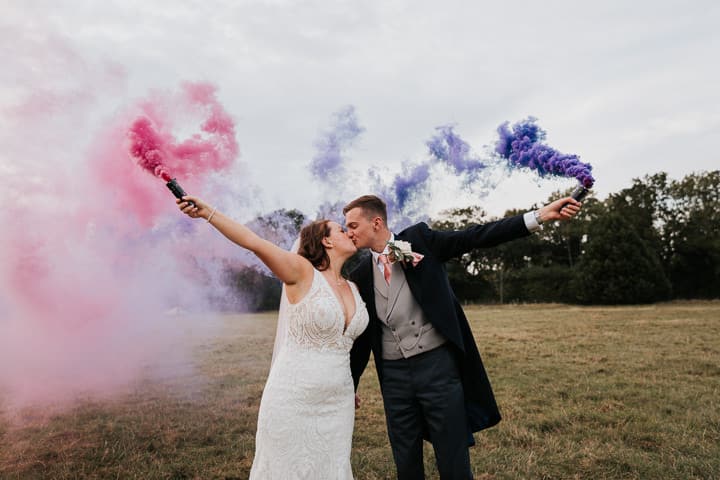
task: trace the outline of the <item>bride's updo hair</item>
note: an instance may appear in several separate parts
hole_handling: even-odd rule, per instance
[[[331,231],[329,220],[318,220],[304,227],[300,233],[300,241],[298,249],[298,254],[308,259],[314,267],[321,271],[323,271],[329,268],[330,260],[321,241],[330,235]]]

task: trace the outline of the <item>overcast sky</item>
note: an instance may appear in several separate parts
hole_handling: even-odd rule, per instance
[[[720,113],[720,3],[711,0],[563,1],[301,1],[56,1],[0,0],[0,85],[1,129],[0,175],[11,172],[29,138],[23,138],[11,116],[41,97],[56,103],[51,115],[72,103],[83,121],[45,125],[49,128],[73,128],[74,144],[88,143],[112,114],[154,90],[174,90],[184,81],[207,81],[217,85],[219,99],[235,120],[245,172],[259,188],[266,208],[311,208],[322,200],[322,190],[309,185],[308,168],[319,132],[328,127],[332,112],[352,104],[365,131],[348,155],[358,168],[377,166],[398,171],[402,162],[426,156],[425,142],[439,125],[450,124],[477,150],[495,140],[495,128],[504,121],[517,121],[532,115],[548,133],[547,142],[564,153],[574,153],[592,165],[600,198],[629,185],[632,178],[667,170],[675,179],[691,172],[719,168]],[[554,189],[575,183],[535,182],[530,175],[517,175],[502,183],[492,195],[477,201],[493,214],[545,200]],[[465,206],[469,200],[451,191],[437,201],[443,206]],[[348,199],[364,192],[361,184],[348,187]]]

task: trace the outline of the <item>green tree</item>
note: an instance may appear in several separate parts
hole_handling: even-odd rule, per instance
[[[447,264],[447,269],[450,281],[456,294],[461,301],[493,301],[503,303],[510,301],[529,301],[522,284],[525,280],[523,273],[542,252],[541,239],[531,236],[489,248],[474,250]],[[443,219],[433,222],[433,228],[440,230],[457,230],[466,228],[474,224],[486,223],[496,219],[488,216],[480,207],[472,206],[443,212]],[[509,210],[505,216],[513,216],[527,211]]]
[[[665,171],[656,174],[646,176],[642,179],[634,179],[632,186],[610,195],[606,201],[607,210],[617,212],[634,226],[635,230],[649,248],[656,252],[667,276],[667,266],[668,250],[665,240],[665,226],[674,213],[670,193],[670,181]]]
[[[289,249],[297,238],[302,227],[306,220],[306,216],[298,210],[294,209],[279,209],[266,214],[260,215],[246,224],[249,228],[267,240],[284,248]]]
[[[226,281],[237,295],[239,299],[228,300],[226,303],[231,306],[239,305],[244,311],[259,311],[272,310],[278,308],[281,293],[282,283],[262,264],[257,261],[253,255],[247,255],[248,262],[241,265],[228,265],[225,270]],[[246,225],[254,231],[266,239],[284,248],[290,248],[297,237],[307,217],[301,212],[294,209],[289,210],[281,209],[264,215],[260,215]]]
[[[571,283],[578,272],[577,263],[582,254],[589,227],[593,220],[603,215],[606,210],[604,204],[591,197],[583,202],[583,207],[579,214],[571,221],[546,223],[541,230],[515,244],[507,244],[500,247],[501,253],[507,257],[523,258],[525,262],[522,266],[515,264],[516,268],[511,271],[507,283],[507,298],[511,301],[536,302],[573,302],[577,299],[571,288]],[[549,203],[570,194],[570,190],[563,192],[559,191],[551,194],[545,203]],[[530,209],[524,209],[519,211],[508,211],[507,215],[522,213]],[[526,249],[523,253],[516,248],[523,244]],[[541,206],[533,204],[532,210]]]
[[[250,311],[252,312],[273,310],[277,309],[279,304],[282,286],[282,282],[274,276],[268,274],[256,266],[245,266],[227,271],[227,280],[239,297],[233,302],[244,311]]]
[[[672,209],[665,222],[664,229],[664,237],[666,248],[666,267],[673,285],[674,296],[681,298],[720,298],[720,229],[720,171],[708,172],[688,175],[681,180],[671,183],[670,194]]]
[[[484,256],[476,250],[450,261],[446,265],[449,280],[458,299],[462,302],[484,302],[496,300],[496,289],[494,283],[493,265],[489,264]],[[433,229],[446,231],[464,229],[471,225],[488,221],[484,210],[477,206],[469,206],[470,207],[452,209],[442,212],[440,219],[433,221],[431,225]]]
[[[605,215],[594,220],[589,229],[589,238],[584,251],[577,265],[577,272],[572,285],[579,302],[593,304],[632,304],[653,302],[667,298],[670,291],[670,285],[664,273],[658,254],[638,232],[634,226],[620,212],[610,211]]]

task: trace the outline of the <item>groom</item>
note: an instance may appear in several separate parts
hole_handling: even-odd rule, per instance
[[[528,235],[537,230],[544,221],[569,220],[579,212],[580,203],[569,197],[555,201],[535,211],[458,231],[433,231],[424,222],[414,225],[395,235],[387,228],[387,209],[383,199],[367,194],[354,200],[343,208],[348,234],[358,248],[369,248],[372,252],[350,274],[367,306],[370,317],[369,328],[355,341],[351,354],[351,368],[356,390],[372,349],[383,396],[388,432],[399,479],[423,479],[423,437],[433,444],[438,469],[442,479],[472,479],[468,446],[474,444],[472,433],[497,424],[501,417],[468,322],[450,286],[444,263],[476,248],[489,247]],[[388,244],[399,241],[409,242],[416,261],[395,261]]]

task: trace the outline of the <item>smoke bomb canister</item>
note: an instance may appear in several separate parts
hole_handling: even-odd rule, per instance
[[[571,197],[577,201],[581,201],[586,197],[589,192],[589,189],[588,189],[582,185],[578,185],[573,192],[572,191]]]
[[[179,184],[175,178],[174,178],[167,182],[166,185],[174,195],[177,199],[182,199],[183,196],[187,195],[183,188]],[[195,203],[189,202],[192,206]]]

